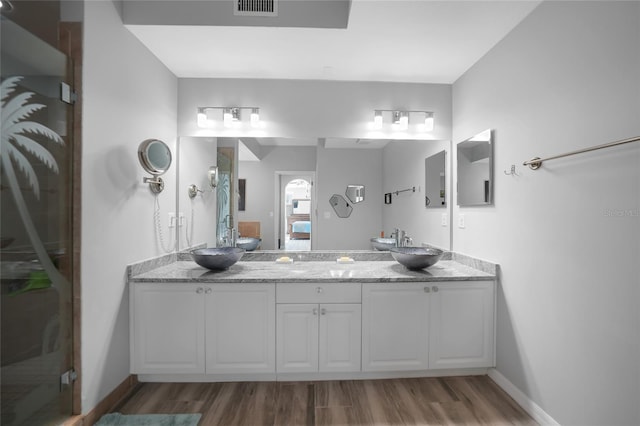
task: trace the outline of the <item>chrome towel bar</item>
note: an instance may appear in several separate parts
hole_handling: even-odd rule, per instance
[[[545,160],[546,161],[583,153],[601,149],[611,147],[628,143],[640,141],[640,136],[638,136],[629,138],[612,142],[599,145],[562,154],[545,158],[543,159],[536,157],[530,160],[523,163],[523,165],[529,166],[532,170],[536,170],[540,168]]]

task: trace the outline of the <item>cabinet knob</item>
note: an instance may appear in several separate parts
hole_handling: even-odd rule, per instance
[[[210,294],[212,293],[212,289],[210,288],[208,288],[205,290],[205,294]]]
[[[317,287],[316,290],[317,294],[319,294],[323,293],[323,288],[321,287]]]
[[[313,312],[312,310],[313,315],[318,315],[318,310],[317,308],[313,308]]]
[[[432,290],[434,291],[432,292],[438,292],[439,290],[440,289],[436,286],[433,286]]]
[[[430,289],[427,285],[427,287],[424,287],[424,292],[426,293],[430,293]]]
[[[198,287],[196,291],[197,294],[202,294],[204,291],[205,290],[201,287]]]
[[[322,315],[326,315],[326,310],[325,308],[321,308],[320,313]]]

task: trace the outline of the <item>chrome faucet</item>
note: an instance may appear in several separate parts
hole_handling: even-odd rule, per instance
[[[234,247],[236,247],[237,240],[236,231],[234,228],[227,228],[227,239],[229,246]]]
[[[398,247],[403,247],[406,236],[406,232],[405,231],[398,228],[395,228],[391,235],[395,240],[395,246]]]
[[[395,246],[398,247],[404,247],[411,246],[413,243],[413,239],[407,235],[405,231],[398,228],[395,228],[393,232],[391,233],[391,237],[395,239]]]
[[[236,247],[237,240],[237,236],[236,229],[233,228],[233,217],[229,214],[225,216],[224,221],[226,225],[226,235],[222,238],[224,246]]]

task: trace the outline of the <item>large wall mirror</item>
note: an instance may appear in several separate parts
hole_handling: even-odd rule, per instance
[[[446,182],[446,151],[443,150],[425,159],[425,206],[428,208],[441,208],[446,207],[446,196],[445,192]]]
[[[306,211],[309,220],[311,239],[289,233],[289,239],[314,250],[372,250],[370,238],[390,234],[396,226],[408,232],[419,245],[425,243],[448,249],[450,245],[450,190],[444,190],[445,183],[449,188],[451,141],[388,141],[386,146],[376,141],[365,145],[348,139],[323,144],[316,138],[297,139],[291,138],[242,138],[193,136],[180,138],[178,146],[179,157],[177,177],[178,203],[176,209],[184,218],[176,231],[180,249],[203,243],[213,247],[230,226],[238,230],[249,223],[261,239],[260,250],[291,249],[285,244],[291,216],[297,215],[287,210],[288,201],[286,184],[294,177],[309,181],[309,190],[294,193],[290,201],[297,200],[299,208],[308,199],[312,207]],[[441,209],[425,209],[425,193],[421,187],[425,181],[425,166],[436,175],[430,205]],[[419,190],[396,197],[391,205],[384,205],[384,193],[405,187],[402,185],[415,185]],[[235,184],[238,179],[246,180],[245,210],[236,210],[237,203],[233,199],[237,191]],[[348,202],[350,212],[336,212],[329,200],[335,193]],[[219,171],[218,185],[214,189],[210,184],[209,170],[216,165]],[[194,184],[199,190],[192,199],[186,191]]]
[[[457,204],[460,206],[468,206],[489,205],[493,204],[493,131],[488,129],[468,139],[457,144]]]

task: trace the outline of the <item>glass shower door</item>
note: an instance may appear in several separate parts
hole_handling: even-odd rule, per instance
[[[68,383],[73,379],[72,287],[71,283],[72,271],[72,111],[70,87],[72,67],[70,61],[64,54],[4,17],[0,22],[1,40],[0,74],[2,134],[1,139],[0,217],[1,379],[1,425],[48,425],[59,424],[72,414],[72,386]]]
[[[234,173],[235,167],[235,149],[232,147],[219,147],[217,149],[218,185],[216,192],[217,200],[217,225],[216,229],[217,237],[217,246],[228,246],[232,245],[229,229],[235,227],[234,222],[234,208],[236,197]]]

